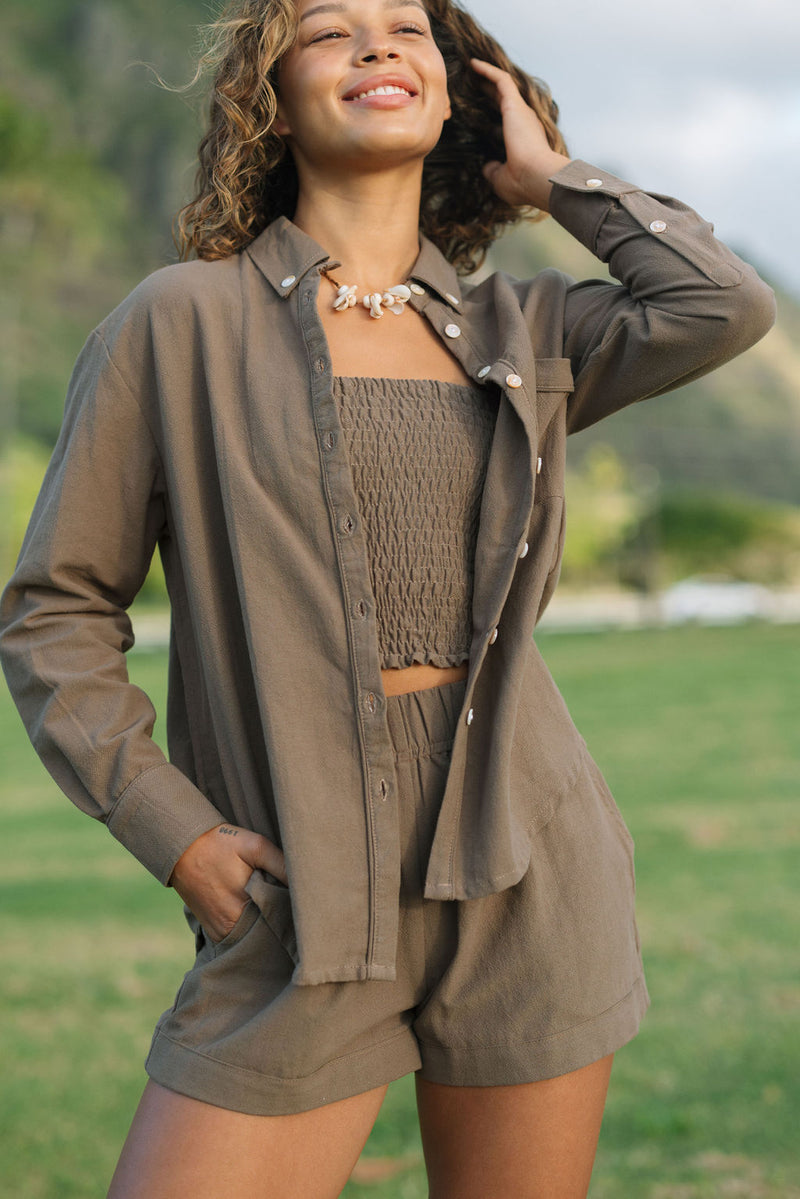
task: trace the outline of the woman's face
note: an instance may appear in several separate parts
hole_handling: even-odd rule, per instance
[[[273,128],[290,143],[300,174],[306,162],[314,173],[323,168],[337,173],[376,169],[423,157],[438,143],[443,123],[450,115],[445,62],[432,36],[429,18],[421,0],[296,0],[300,23],[296,42],[280,63],[278,79],[278,114]],[[388,89],[388,94],[363,94],[378,88]]]

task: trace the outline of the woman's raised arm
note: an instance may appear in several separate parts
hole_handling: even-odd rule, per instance
[[[775,296],[754,270],[714,236],[713,226],[686,205],[670,197],[650,193],[584,161],[567,159],[551,150],[540,122],[523,98],[510,75],[488,63],[472,60],[475,69],[493,83],[502,115],[507,162],[486,164],[483,171],[501,197],[514,204],[547,208],[554,218],[607,266],[618,283],[595,279],[573,283],[567,288],[564,312],[563,353],[570,359],[575,383],[568,407],[568,430],[573,433],[632,403],[681,386],[729,361],[763,337],[775,321]]]

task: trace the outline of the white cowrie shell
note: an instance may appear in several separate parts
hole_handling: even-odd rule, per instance
[[[356,303],[356,286],[343,285],[338,286],[336,299],[333,302],[333,308],[339,311],[343,311]]]

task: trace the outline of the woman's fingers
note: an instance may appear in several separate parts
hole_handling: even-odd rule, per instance
[[[183,854],[174,868],[171,880],[172,885],[214,941],[220,940],[230,932],[249,900],[245,886],[254,868],[261,868],[288,885],[283,854],[280,849],[265,837],[252,831],[230,824],[223,824],[210,830],[196,839]]]
[[[283,853],[276,845],[266,838],[257,834],[251,834],[253,841],[248,843],[242,856],[252,867],[264,870],[288,886],[288,880]]]
[[[536,114],[523,97],[513,77],[507,72],[486,61],[473,58],[469,63],[477,73],[481,75],[493,86],[495,98],[499,106],[505,127],[507,121],[521,121],[530,128],[540,128],[544,137],[544,130]]]
[[[569,159],[553,151],[548,143],[546,130],[536,113],[526,101],[510,73],[484,60],[472,58],[470,64],[473,70],[493,86],[495,99],[501,114],[506,155],[505,163],[490,162],[484,165],[483,173],[501,199],[515,206],[534,205],[546,209],[550,191],[548,177],[567,163]]]

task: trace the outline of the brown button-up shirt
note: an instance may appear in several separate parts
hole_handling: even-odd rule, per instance
[[[34,510],[17,569],[2,598],[0,651],[8,682],[35,746],[54,778],[81,809],[98,818],[164,884],[181,852],[198,836],[225,820],[254,829],[283,846],[289,890],[257,871],[249,886],[266,919],[296,962],[295,983],[394,978],[399,882],[397,794],[364,536],[331,384],[331,361],[315,301],[327,252],[286,218],[278,218],[238,256],[168,266],[147,277],[89,337],[71,378],[63,428]],[[573,280],[555,269],[522,281],[500,272],[476,285],[465,282],[425,237],[410,278],[423,290],[410,298],[472,378],[498,386],[499,407],[483,495],[475,567],[469,675],[426,879],[425,896],[445,900],[476,897],[514,885],[528,867],[531,839],[585,775],[586,750],[533,640],[534,627],[556,584],[563,542],[565,436],[637,400],[667,391],[720,365],[758,340],[775,320],[773,292],[690,209],[575,160],[553,176],[552,216],[609,266],[618,283]],[[155,713],[147,697],[128,682],[124,655],[134,641],[127,610],[159,545],[172,604],[167,761],[151,737]]]

